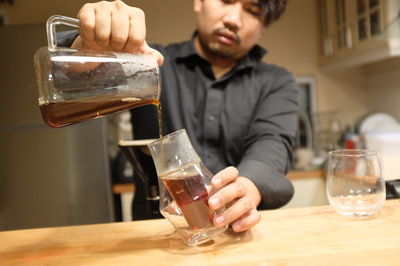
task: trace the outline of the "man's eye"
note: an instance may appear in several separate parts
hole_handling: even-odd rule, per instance
[[[255,16],[260,16],[261,14],[261,8],[257,7],[249,7],[248,9],[247,7],[247,12],[248,12]]]

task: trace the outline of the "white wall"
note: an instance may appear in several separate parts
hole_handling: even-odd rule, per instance
[[[400,59],[395,59],[381,64],[375,64],[366,68],[365,69],[365,88],[367,96],[367,104],[371,112],[381,111],[382,112],[386,112],[394,116],[400,122]]]

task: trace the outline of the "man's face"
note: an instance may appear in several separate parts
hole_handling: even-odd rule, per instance
[[[236,60],[245,55],[257,42],[262,34],[263,29],[262,14],[262,9],[258,0],[194,0],[194,9],[197,17],[198,36],[200,44],[200,53],[211,56],[229,60]]]

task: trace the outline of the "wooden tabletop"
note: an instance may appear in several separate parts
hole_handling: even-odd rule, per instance
[[[345,265],[400,265],[400,200],[391,200],[386,202],[380,214],[372,218],[364,219],[343,217],[333,212],[329,206],[263,211],[261,222],[248,232],[239,234],[228,232],[213,242],[197,247],[186,247],[173,232],[172,228],[166,220],[158,220],[51,228],[0,232],[0,265],[180,265]]]

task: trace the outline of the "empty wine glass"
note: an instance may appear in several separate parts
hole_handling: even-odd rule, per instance
[[[329,157],[327,179],[327,195],[329,202],[336,212],[346,216],[362,217],[374,215],[380,210],[384,203],[386,197],[385,186],[385,182],[381,174],[381,165],[379,155],[377,152],[365,150],[337,150],[329,152]]]

